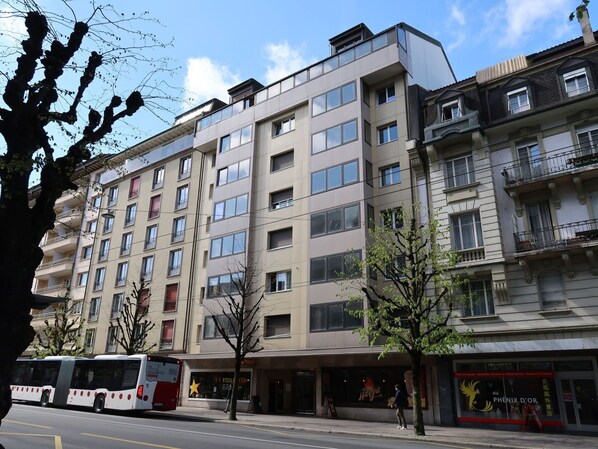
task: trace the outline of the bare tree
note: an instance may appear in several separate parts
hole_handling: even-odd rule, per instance
[[[3,20],[13,20],[17,25],[3,33],[0,48],[0,72],[4,81],[0,106],[0,188],[0,282],[2,286],[2,312],[0,316],[0,340],[3,344],[0,354],[0,423],[11,407],[10,374],[16,358],[27,348],[34,338],[30,313],[33,303],[31,288],[36,269],[44,256],[39,244],[44,234],[54,226],[55,219],[54,204],[63,192],[77,187],[72,180],[76,169],[91,158],[112,133],[115,125],[151,103],[164,92],[153,76],[167,68],[157,60],[145,57],[145,50],[162,46],[152,34],[141,31],[148,22],[145,13],[128,19],[109,6],[91,2],[92,9],[86,20],[79,20],[71,2],[53,3],[52,8],[62,8],[62,12],[40,10],[34,0],[12,0],[1,2]],[[116,93],[120,74],[130,76],[142,73],[139,83],[125,99]],[[33,176],[38,174],[39,182],[34,201],[30,201],[29,188]],[[15,46],[5,45],[7,37],[14,37]]]
[[[40,358],[57,355],[78,356],[83,354],[84,350],[79,333],[78,333],[83,323],[83,318],[75,312],[76,305],[70,299],[69,292],[63,297],[64,301],[57,304],[53,312],[53,320],[45,319],[41,333],[36,333],[35,357]]]
[[[123,348],[127,355],[142,353],[148,353],[158,345],[154,344],[148,345],[147,339],[150,331],[155,327],[155,323],[149,319],[149,300],[151,295],[144,279],[142,277],[138,285],[134,281],[132,284],[132,292],[130,296],[126,296],[124,300],[119,314],[116,320],[116,326],[118,330],[116,341]]]
[[[223,296],[218,300],[220,308],[219,312],[214,314],[215,310],[210,310],[212,321],[217,331],[231,348],[234,353],[234,375],[232,389],[230,396],[229,420],[236,420],[238,393],[242,363],[248,354],[258,352],[263,349],[260,343],[260,332],[259,315],[261,303],[264,299],[264,286],[259,281],[259,275],[254,266],[247,263],[243,263],[236,261],[233,269],[229,269],[230,283],[230,288],[220,292]]]
[[[413,214],[399,210],[395,215],[385,217],[385,225],[371,230],[365,259],[358,262],[362,272],[369,276],[343,280],[343,296],[348,297],[353,304],[363,305],[364,296],[367,301],[366,308],[352,308],[350,313],[366,318],[365,326],[358,331],[362,337],[370,342],[372,346],[381,345],[381,359],[390,351],[406,352],[410,356],[413,384],[412,389],[414,428],[415,435],[425,435],[421,399],[421,368],[424,355],[451,353],[456,345],[468,345],[474,343],[471,333],[462,334],[449,324],[462,297],[459,291],[465,280],[452,271],[458,261],[458,253],[448,250],[437,241],[445,234],[434,216],[425,225],[419,224]]]

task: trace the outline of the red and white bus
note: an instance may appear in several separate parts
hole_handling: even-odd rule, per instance
[[[13,400],[36,402],[45,407],[50,405],[92,407],[96,413],[101,413],[104,409],[132,411],[155,410],[167,411],[177,409],[181,371],[181,361],[175,358],[151,355],[104,355],[91,359],[60,356],[48,357],[44,359],[18,359],[13,372],[11,386]]]

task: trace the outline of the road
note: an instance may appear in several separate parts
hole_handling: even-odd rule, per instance
[[[187,417],[161,415],[156,413],[138,416],[118,414],[94,414],[88,411],[68,409],[46,408],[30,405],[15,404],[0,428],[0,442],[7,449],[136,449],[152,448],[173,449],[275,449],[287,448],[300,449],[397,449],[470,449],[465,446],[448,445],[369,437],[356,437],[344,435],[302,431],[265,429],[230,423],[219,423]]]

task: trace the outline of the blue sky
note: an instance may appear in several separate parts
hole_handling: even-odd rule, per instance
[[[159,19],[163,26],[155,29],[164,40],[174,37],[174,45],[165,52],[180,69],[168,82],[183,89],[190,102],[175,106],[164,122],[159,122],[147,111],[138,114],[134,119],[138,141],[146,139],[168,127],[174,117],[185,109],[214,97],[227,101],[227,89],[249,77],[268,84],[329,55],[329,38],[361,22],[377,33],[399,22],[404,22],[442,42],[458,80],[475,75],[476,71],[517,55],[534,53],[579,36],[581,32],[577,21],[569,22],[568,17],[581,0],[310,0],[278,2],[262,0],[247,1],[233,0],[122,0],[115,5],[124,12],[148,11],[150,15]],[[69,3],[74,10],[84,9],[87,0],[74,0]],[[49,8],[59,0],[39,0]],[[592,2],[589,6],[590,13],[597,8]],[[131,83],[138,74],[130,73]]]

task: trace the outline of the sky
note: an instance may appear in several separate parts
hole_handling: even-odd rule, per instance
[[[577,20],[570,22],[568,16],[582,0],[288,0],[284,2],[267,0],[142,0],[122,0],[115,5],[125,13],[148,11],[150,16],[158,18],[163,26],[154,29],[164,41],[174,38],[173,45],[164,52],[179,69],[167,82],[182,89],[181,102],[172,108],[164,121],[158,121],[146,111],[135,118],[139,142],[167,128],[177,114],[214,97],[228,102],[227,89],[252,77],[266,85],[330,55],[328,39],[362,22],[375,34],[400,22],[404,22],[441,42],[458,80],[474,76],[476,71],[521,54],[531,54],[580,36],[581,32]],[[75,10],[88,0],[71,0],[70,5]],[[50,6],[59,0],[38,0]],[[598,10],[598,6],[590,2],[589,11]]]

